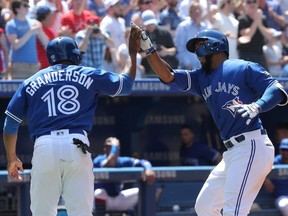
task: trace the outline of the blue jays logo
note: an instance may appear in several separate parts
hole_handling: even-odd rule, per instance
[[[227,110],[231,113],[233,117],[235,117],[238,109],[237,105],[243,104],[239,99],[238,95],[237,97],[236,97],[233,99],[226,102],[222,107],[222,109]]]
[[[53,53],[50,57],[53,62],[57,61],[56,60],[56,57]]]

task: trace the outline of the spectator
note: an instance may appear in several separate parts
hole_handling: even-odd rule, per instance
[[[211,20],[215,14],[217,10],[217,8],[215,4],[211,4],[214,2],[210,0],[182,0],[180,4],[179,5],[179,11],[182,17],[185,18],[188,16],[189,16],[189,11],[190,3],[195,2],[199,3],[201,5],[202,11],[202,20],[208,28],[211,28]]]
[[[275,149],[275,155],[279,154],[279,152],[278,151],[281,140],[286,139],[284,138],[288,138],[288,123],[284,122],[280,122],[275,126],[274,130],[274,134],[275,134],[273,145],[274,143]]]
[[[125,167],[143,167],[145,170],[145,174],[144,179],[149,185],[154,183],[155,174],[149,161],[142,159],[137,159],[129,157],[120,156],[120,143],[118,139],[114,137],[108,137],[105,141],[103,150],[104,154],[97,156],[93,161],[95,167],[114,167],[118,168]],[[129,210],[133,209],[137,203],[138,199],[139,190],[137,187],[124,190],[122,188],[122,182],[114,182],[112,183],[97,183],[95,187],[95,192],[96,206],[99,201],[105,202],[106,206],[106,210],[122,211]]]
[[[268,27],[271,28],[272,28],[278,31],[282,31],[285,26],[285,18],[281,9],[279,2],[278,2],[274,0],[259,0],[259,7],[263,12],[263,14],[266,18]]]
[[[184,20],[188,15],[189,17],[189,5],[194,1],[190,0],[182,0],[179,4],[178,8],[179,12],[179,13],[182,17]]]
[[[273,36],[272,38],[268,40],[267,45],[266,43],[263,47],[263,50],[268,67],[268,70],[271,75],[275,77],[282,77],[283,75],[283,67],[285,67],[285,59],[283,55],[282,54],[282,48],[280,38],[283,32],[274,30],[273,32]]]
[[[10,80],[11,78],[11,71],[9,71],[7,69],[9,62],[9,51],[8,44],[5,33],[3,28],[0,28],[0,79],[6,79]],[[9,72],[9,74],[7,73]]]
[[[49,27],[54,32],[55,36],[58,36],[60,33],[62,16],[70,11],[66,2],[67,1],[61,0],[40,0],[39,3],[38,1],[34,10],[41,6],[47,6],[49,7],[52,14],[50,19],[52,19],[51,23]]]
[[[163,27],[159,26],[154,13],[150,10],[147,10],[143,12],[141,16],[143,20],[143,24],[147,33],[158,52],[161,57],[173,67],[176,68],[178,67],[178,61],[176,57],[176,48],[171,34],[168,30]],[[153,71],[146,58],[145,56],[142,61],[142,65],[144,66],[145,70],[145,76],[150,77],[155,77],[155,73]]]
[[[196,137],[195,132],[189,125],[182,125],[180,129],[180,139],[181,143],[180,152],[180,164],[184,166],[188,166],[209,165],[216,165],[221,161],[222,157],[220,153],[216,150],[211,148],[206,144],[201,143],[196,141]]]
[[[157,20],[159,19],[160,11],[158,7],[157,7],[159,4],[160,3],[156,4],[152,4],[154,3],[153,0],[138,0],[138,10],[140,14],[141,15],[144,11],[148,10],[152,10],[153,11],[155,15]],[[159,2],[158,0],[157,2]]]
[[[238,17],[244,14],[243,5],[243,0],[233,0],[235,4],[235,8],[233,13],[236,19],[238,20]]]
[[[122,11],[122,7],[119,0],[108,0],[106,1],[105,2],[105,7],[107,11],[107,15],[103,18],[100,24],[100,27],[101,31],[106,32],[108,33],[110,37],[113,41],[115,45],[116,51],[120,45],[124,43],[125,43],[125,29],[126,29],[125,25],[125,21],[122,17],[123,15]]]
[[[132,16],[136,11],[137,6],[138,2],[138,0],[121,0],[120,2],[121,4],[123,17],[125,21],[125,26],[128,27],[130,26],[130,24]]]
[[[234,1],[232,0],[218,0],[218,7],[219,7],[218,11],[215,15],[214,17],[214,21],[212,24],[212,28],[216,30],[220,31],[226,35],[229,43],[229,58],[234,59],[238,59],[237,42],[237,34],[239,21],[235,19],[233,12],[234,12]]]
[[[209,1],[211,0],[206,0],[205,6],[201,3],[204,1],[200,0],[199,2],[202,7],[203,11],[202,21],[206,24],[208,29],[211,29],[213,24],[215,15],[218,11],[218,6],[212,2]]]
[[[104,33],[100,31],[99,24],[99,18],[94,15],[89,18],[87,25],[88,24],[85,30],[80,30],[76,35],[76,42],[77,42],[80,49],[80,50],[85,52],[85,57],[84,55],[82,63],[81,65],[89,67],[94,67],[100,69],[104,69],[104,59],[105,53],[107,46],[115,49],[113,41],[109,38],[109,35]]]
[[[59,34],[62,36],[66,36],[70,37],[74,39],[77,32],[86,28],[87,23],[86,25],[88,19],[94,14],[88,10],[85,9],[86,1],[82,0],[71,0],[72,8],[66,13],[62,16],[61,23],[62,26]]]
[[[8,0],[1,0],[0,3],[0,28],[1,28],[5,29],[5,25],[7,21],[11,19],[11,15],[12,13],[10,9],[9,8],[9,2],[6,1]]]
[[[179,62],[179,68],[184,69],[194,69],[200,67],[200,62],[195,54],[190,52],[186,49],[186,44],[192,35],[196,35],[199,31],[206,29],[206,25],[202,21],[202,10],[201,5],[197,2],[192,1],[190,5],[189,12],[189,17],[183,21],[179,24],[176,30],[175,40],[175,44],[177,48],[177,53],[176,55]]]
[[[275,206],[279,209],[283,216],[287,216],[288,214],[288,181],[287,177],[279,177],[277,178],[267,178],[264,182],[263,186],[266,190],[268,192],[274,195],[275,199]],[[279,154],[275,157],[274,161],[274,165],[283,164],[288,164],[288,138],[281,140],[281,142],[279,148]]]
[[[272,38],[272,31],[268,26],[265,17],[263,17],[261,9],[258,9],[258,0],[244,0],[243,6],[245,14],[239,17],[239,21],[238,34],[237,36],[238,40],[238,46],[239,58],[249,61],[252,61],[258,63],[268,71],[268,67],[263,51],[263,45],[265,44],[266,40]]]
[[[128,44],[129,40],[130,28],[127,28],[125,34],[125,41],[127,42],[121,45],[120,45],[117,51],[117,55],[119,59],[118,60],[119,63],[121,68],[124,68],[126,60],[129,55]],[[138,52],[137,57],[137,64],[136,79],[140,79],[144,76],[145,70],[145,69],[142,64],[141,66],[142,57]]]
[[[114,71],[118,72],[122,71],[118,64],[116,65],[113,64],[113,58],[117,57],[118,56],[114,56],[116,52],[121,44],[125,43],[125,29],[126,31],[125,21],[122,17],[123,15],[122,8],[121,4],[119,0],[106,0],[105,2],[105,6],[107,14],[106,15],[102,20],[100,24],[100,27],[101,31],[106,32],[114,43],[115,47],[115,51],[108,48],[106,50],[106,69],[109,70],[109,67],[114,68]]]
[[[44,32],[48,38],[50,40],[49,41],[55,38],[56,35],[54,33],[49,27],[50,27],[53,21],[53,15],[51,12],[50,8],[47,6],[44,5],[42,6],[37,7],[36,14],[36,19],[40,22],[42,23],[42,27]],[[37,39],[37,50],[38,58],[40,65],[40,69],[43,69],[49,66],[49,64],[48,60],[46,56],[46,47],[44,47],[41,43],[39,39]]]
[[[178,12],[178,7],[177,9],[178,1],[179,0],[166,0],[167,4],[167,6],[160,14],[159,21],[159,25],[164,26],[169,30],[172,35],[173,39],[175,36],[175,32],[178,25],[183,19]]]
[[[87,0],[87,4],[88,10],[89,10],[100,18],[101,21],[102,19],[106,14],[106,10],[104,4],[104,0]]]
[[[288,1],[286,0],[277,0],[281,6],[282,11],[284,16],[285,16],[285,22],[287,26],[288,23]]]
[[[283,75],[284,77],[288,77],[288,23],[287,23],[284,28],[282,34],[281,41],[283,56],[284,54],[283,63],[286,65],[283,68]],[[287,18],[288,16],[288,10],[287,12]]]
[[[42,45],[46,48],[48,41],[48,39],[42,28],[42,24],[37,20],[28,18],[27,15],[29,6],[28,4],[28,0],[13,0],[11,4],[12,10],[15,17],[11,20],[7,22],[6,27],[6,34],[9,42],[11,46],[11,60],[10,58],[11,64],[11,71],[13,79],[25,79],[32,75],[38,71],[40,67],[40,65],[38,61],[36,45],[36,38],[38,37]],[[29,55],[26,54],[29,53]]]
[[[141,13],[137,12],[139,13],[134,13],[131,18],[131,21],[137,25],[138,26],[144,27],[143,26],[143,21],[141,17]]]

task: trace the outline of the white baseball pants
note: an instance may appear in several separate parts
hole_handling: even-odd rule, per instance
[[[30,194],[31,198],[31,210],[33,215],[38,216],[55,216],[57,213],[57,206],[60,195],[62,196],[65,201],[65,205],[69,216],[92,216],[94,198],[93,194],[94,190],[94,182],[93,165],[90,153],[85,154],[75,145],[73,143],[72,139],[76,138],[81,140],[89,146],[89,142],[87,136],[80,134],[69,134],[69,130],[60,130],[51,132],[51,135],[45,135],[36,139],[34,149],[32,161]]]
[[[138,199],[139,189],[137,188],[132,188],[124,190],[121,191],[119,195],[114,197],[110,197],[107,193],[105,189],[104,189],[98,188],[100,189],[96,189],[94,193],[96,199],[104,200],[106,205],[106,210],[109,211],[124,211],[133,209],[134,207],[137,203]]]
[[[247,216],[249,213],[252,205],[267,175],[272,169],[274,158],[274,147],[267,135],[261,135],[260,130],[256,130],[247,133],[243,133],[245,140],[236,144],[235,146],[225,152],[224,152],[222,161],[214,168],[204,184],[196,200],[195,209],[198,215],[199,216],[220,216],[222,207],[223,209],[223,216]]]

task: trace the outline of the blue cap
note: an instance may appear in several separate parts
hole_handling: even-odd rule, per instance
[[[44,5],[40,5],[42,6],[38,6],[36,9],[36,15],[39,16],[44,16],[52,12],[51,11],[51,10],[48,6]]]
[[[288,138],[285,138],[281,140],[280,144],[279,149],[288,149]]]

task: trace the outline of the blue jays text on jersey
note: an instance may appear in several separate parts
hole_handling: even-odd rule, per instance
[[[246,123],[246,119],[241,117],[241,116],[233,106],[239,104],[249,104],[258,100],[262,96],[266,89],[273,85],[278,87],[287,95],[280,83],[275,79],[269,75],[267,71],[257,63],[235,59],[229,59],[225,61],[217,68],[209,73],[203,72],[201,68],[190,71],[178,69],[174,70],[174,81],[168,84],[170,86],[200,97],[205,101],[210,111],[216,125],[220,131],[220,135],[223,140],[226,140],[233,136],[246,132],[262,128],[261,121],[259,117],[253,119],[247,127]],[[281,105],[285,105],[287,101],[285,101],[285,104],[278,104]]]
[[[218,86],[216,86],[216,89],[213,89],[214,91],[219,93],[222,92],[223,92],[234,95],[235,96],[239,94],[239,91],[240,87],[234,84],[230,83],[222,82],[218,82]],[[212,87],[211,85],[205,88],[204,88],[202,96],[205,101],[206,99],[212,95]]]

